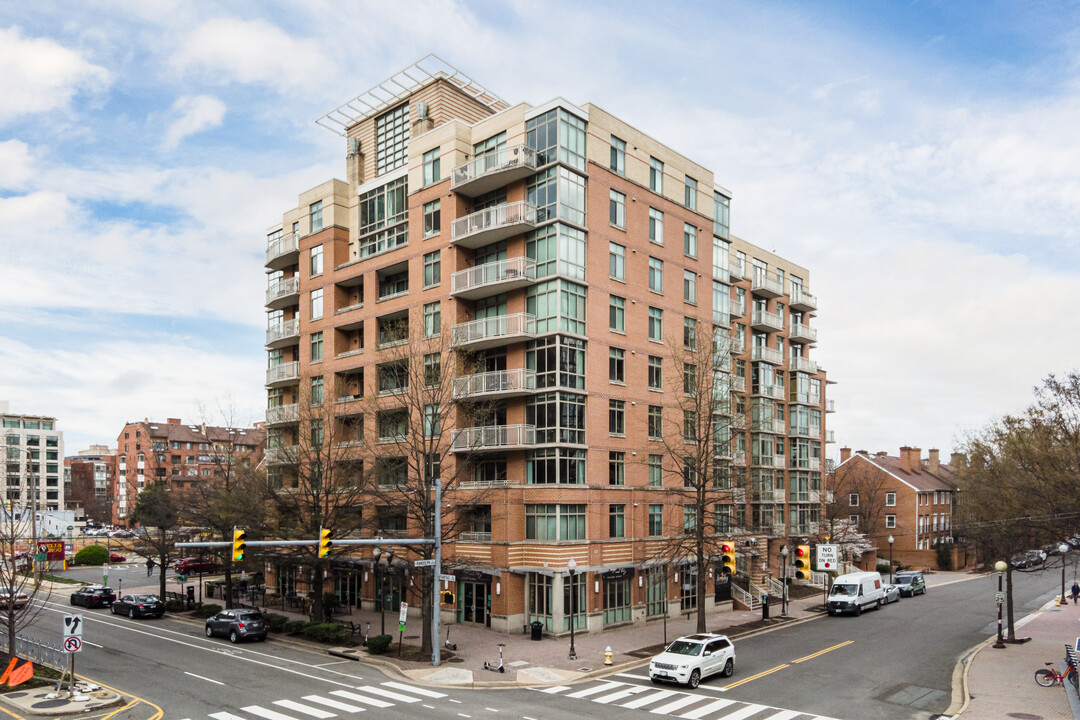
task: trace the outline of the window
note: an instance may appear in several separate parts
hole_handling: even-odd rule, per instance
[[[407,163],[407,144],[409,137],[409,104],[405,103],[376,118],[376,174],[380,175],[403,166]]]
[[[440,147],[423,153],[423,183],[425,187],[441,181],[440,152]]]
[[[616,486],[620,486],[625,485],[625,452],[609,452],[609,485]]]
[[[310,397],[312,406],[322,406],[324,397],[323,391],[324,387],[322,375],[316,377],[312,377],[310,381]]]
[[[610,158],[609,168],[615,173],[621,176],[625,176],[625,163],[626,159],[625,155],[626,147],[626,142],[612,135],[611,137]]]
[[[693,506],[684,506],[684,533],[690,533],[694,531],[697,525],[697,508]]]
[[[650,504],[648,511],[648,535],[652,537],[662,536],[663,532],[662,509],[662,504]]]
[[[380,442],[399,442],[407,438],[409,411],[402,409],[380,411],[378,415],[378,438]]]
[[[648,361],[648,387],[652,390],[662,390],[662,358],[657,356],[649,356]]]
[[[315,277],[321,275],[323,272],[323,245],[319,245],[312,248],[310,252],[310,277]]]
[[[526,505],[526,540],[585,540],[585,504],[537,504],[535,505]]]
[[[311,334],[310,339],[311,361],[313,363],[321,362],[323,359],[323,333],[320,331]]]
[[[654,208],[649,208],[649,241],[663,246],[663,227],[664,213]]]
[[[609,350],[609,382],[623,384],[625,383],[625,352],[623,349],[611,347]]]
[[[423,209],[423,218],[424,226],[423,237],[428,238],[439,234],[441,230],[441,200],[436,200],[424,204]]]
[[[662,440],[662,406],[649,405],[648,410],[648,436],[650,440]]]
[[[650,157],[650,165],[649,186],[650,190],[658,194],[663,195],[663,185],[664,163],[654,157]]]
[[[625,435],[625,405],[624,401],[614,400],[609,400],[609,434],[621,436]]]
[[[380,395],[391,394],[407,390],[409,381],[407,364],[404,360],[380,365],[376,367],[377,379],[377,387]]]
[[[424,381],[427,388],[435,387],[441,382],[441,356],[437,353],[432,353],[424,355]]]
[[[609,538],[621,538],[625,537],[625,504],[611,504],[609,507]]]
[[[684,418],[684,442],[693,443],[697,441],[697,411],[688,410],[683,412]]]
[[[361,195],[359,199],[359,229],[360,255],[361,259],[386,252],[408,244],[408,227],[407,176],[387,183]]]
[[[684,372],[683,376],[684,382],[684,394],[688,396],[695,396],[697,391],[696,385],[697,379],[697,369],[696,365],[689,363],[684,363]]]
[[[660,308],[649,307],[648,334],[649,340],[656,342],[662,342],[662,318],[663,312]]]
[[[853,528],[857,528],[859,523],[859,515],[855,514],[849,516],[848,520],[851,523]]]
[[[426,404],[424,411],[424,437],[429,438],[441,435],[441,417],[439,404]]]
[[[625,247],[613,242],[609,242],[609,276],[614,279],[621,281],[625,281]]]
[[[691,304],[696,304],[696,273],[691,270],[684,270],[684,302]]]
[[[310,296],[311,319],[315,320],[323,318],[323,289],[312,290]]]
[[[689,176],[685,176],[684,201],[684,205],[691,210],[697,210],[697,181]]]
[[[885,505],[891,507],[896,505],[896,492],[887,492],[885,496]]]
[[[885,514],[885,527],[888,529],[892,529],[896,528],[896,514]]]
[[[441,280],[441,251],[436,251],[423,255],[424,280],[424,288],[440,285]]]
[[[713,234],[726,239],[729,235],[729,227],[730,199],[718,193],[714,193],[714,221]]]
[[[684,254],[690,257],[696,257],[697,253],[697,228],[694,226],[684,222]]]
[[[697,321],[692,317],[684,317],[684,349],[690,351],[696,350]]]
[[[609,221],[612,226],[621,229],[625,229],[625,203],[626,197],[624,194],[612,189],[609,194]]]
[[[652,487],[662,487],[662,474],[663,470],[662,463],[663,456],[659,454],[650,454],[648,457],[648,484]]]
[[[613,295],[609,295],[609,329],[619,332],[625,332],[625,298]]]
[[[424,305],[424,329],[425,337],[431,337],[441,335],[441,303],[437,301],[432,303],[428,303]]]
[[[310,233],[315,233],[323,228],[322,201],[320,200],[309,206],[310,228]]]
[[[849,507],[859,507],[859,493],[849,493]]]
[[[649,263],[648,284],[649,290],[659,293],[663,293],[663,262],[656,258],[650,256]]]

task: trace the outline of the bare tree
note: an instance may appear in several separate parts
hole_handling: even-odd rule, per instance
[[[827,491],[832,492],[832,502],[826,504],[824,518],[828,534],[834,539],[850,535],[862,535],[872,540],[883,536],[886,508],[885,502],[889,484],[889,474],[857,455],[838,467],[835,472],[827,476]]]
[[[142,538],[145,548],[142,554],[148,558],[154,558],[161,568],[159,576],[159,595],[164,601],[166,590],[166,576],[165,569],[171,560],[176,558],[176,545],[180,523],[180,508],[186,504],[182,492],[172,490],[162,481],[151,481],[139,492],[132,516],[133,521],[139,523],[143,532]]]
[[[0,563],[0,615],[6,627],[9,652],[13,657],[15,653],[15,642],[18,631],[31,625],[45,609],[50,590],[38,584],[36,565],[31,559],[36,551],[28,517],[32,510],[24,507],[20,513],[16,505],[0,509],[0,549],[3,553]],[[30,548],[29,555],[17,553],[19,544],[26,542],[28,537]]]

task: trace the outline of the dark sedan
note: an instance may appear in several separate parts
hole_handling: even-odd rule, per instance
[[[245,639],[265,641],[267,636],[268,624],[259,612],[251,610],[226,610],[206,619],[205,630],[207,637],[212,637],[216,635],[226,635],[233,644]]]
[[[127,614],[129,618],[146,617],[154,617],[161,618],[164,614],[164,605],[155,595],[145,594],[133,594],[119,598],[112,603],[111,610],[113,614]]]
[[[70,595],[70,605],[80,605],[90,608],[104,607],[106,605],[111,605],[116,599],[116,592],[107,586],[89,586],[78,589]]]

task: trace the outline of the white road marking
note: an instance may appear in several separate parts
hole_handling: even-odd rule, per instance
[[[650,679],[648,675],[641,675],[630,673],[618,673],[613,676],[618,677],[637,679],[642,679],[646,680]]]
[[[743,720],[762,711],[770,708],[766,706],[755,704],[750,704],[734,712],[724,716],[724,720]]]
[[[650,711],[655,714],[669,714],[674,711],[686,706],[702,700],[701,696],[693,695],[687,695]]]
[[[297,720],[294,717],[263,708],[256,705],[240,708],[244,711],[263,718],[267,720]]]
[[[334,690],[329,693],[336,696],[372,705],[378,708],[392,707],[393,703],[388,703],[355,693],[343,690]]]
[[[347,712],[363,712],[365,708],[314,695],[310,695],[302,697],[302,699],[329,707]]]
[[[448,698],[448,702],[450,702],[458,704],[462,704],[462,701],[457,700],[450,698]]]
[[[354,662],[347,660],[340,660],[342,661],[337,661],[312,665],[315,667],[319,667],[321,668],[330,666],[335,665],[349,663]]]
[[[796,717],[803,714],[801,711],[789,710],[781,710],[779,713],[767,716],[762,720],[791,720]]]
[[[213,713],[208,716],[217,720],[248,720],[246,719],[232,714],[227,712],[221,712],[217,713]]]
[[[695,709],[679,716],[688,720],[697,720],[714,711],[735,704],[733,700],[718,699],[708,703],[701,707]]]
[[[382,682],[380,685],[427,697],[436,698],[442,698],[447,697],[446,694],[430,690],[420,688],[397,682]]]
[[[575,698],[581,698],[607,691],[615,689],[615,688],[625,684],[623,683],[610,682],[592,687],[573,693],[567,695],[566,697]]]
[[[493,708],[487,707],[489,708],[484,708],[487,710],[491,712],[498,712],[498,710]]]
[[[641,708],[645,706],[673,696],[683,694],[670,690],[658,690],[656,692],[620,705],[620,707],[635,709]]]
[[[620,690],[614,693],[593,699],[593,702],[601,704],[608,704],[648,690],[649,688],[637,686],[633,686]]]
[[[83,645],[88,645],[94,647],[100,648],[104,648],[104,646],[99,644],[94,643],[83,640]]]
[[[189,675],[196,678],[220,685],[226,684],[220,681],[202,676],[189,672],[185,671],[185,674]]]
[[[566,690],[570,689],[570,686],[556,686],[548,688],[540,689],[535,689],[539,692],[550,694],[554,694],[562,692]]]
[[[458,713],[459,718],[460,717],[467,718],[471,718],[471,716],[466,714],[460,713]]]
[[[435,709],[434,706],[426,705],[428,704],[422,704],[422,708],[423,707],[427,709]]]
[[[402,702],[411,703],[419,702],[419,699],[373,686],[357,686],[356,689],[373,694],[379,697],[384,697]]]
[[[337,716],[332,713],[305,705],[291,700],[277,700],[273,704],[323,720]]]

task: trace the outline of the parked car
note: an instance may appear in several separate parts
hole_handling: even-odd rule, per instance
[[[926,590],[926,586],[924,577],[922,571],[905,571],[896,574],[894,581],[898,588],[901,596],[913,596],[917,594],[925,594]]]
[[[195,558],[184,558],[177,561],[174,565],[175,572],[187,575],[202,573],[211,573],[216,572],[220,569],[220,565],[212,561]]]
[[[110,553],[109,563],[122,563],[127,562],[128,558],[123,555],[115,553]]]
[[[1074,536],[1065,541],[1074,549],[1080,548],[1080,536]]]
[[[713,674],[719,674],[723,677],[729,677],[734,673],[735,655],[734,646],[727,636],[714,634],[694,634],[677,639],[662,652],[651,660],[649,666],[649,675],[652,682],[657,683],[667,681],[683,684],[695,689],[702,679]]]
[[[1029,567],[1036,567],[1044,564],[1047,556],[1046,553],[1040,550],[1031,550],[1026,554],[1029,562]]]
[[[1063,554],[1058,543],[1045,545],[1041,552],[1048,556],[1057,556]]]
[[[846,574],[837,577],[833,583],[827,602],[827,614],[832,615],[842,613],[852,613],[857,616],[862,614],[863,610],[880,608],[884,601],[883,594],[883,583],[880,573],[872,571]]]
[[[146,617],[154,617],[161,618],[164,614],[164,605],[155,595],[145,594],[130,594],[122,597],[114,601],[111,606],[111,613],[116,614],[127,614],[129,618]]]
[[[1016,554],[1010,560],[1012,566],[1017,569],[1022,569],[1030,567],[1030,562],[1028,556],[1025,554]]]
[[[82,605],[88,608],[104,607],[106,605],[110,605],[116,600],[116,594],[114,590],[106,586],[88,586],[77,589],[70,597],[70,605]]]
[[[21,592],[17,592],[14,596],[14,608],[18,609],[26,606],[29,602],[29,596],[25,593]],[[0,591],[0,607],[7,608],[11,606],[11,594],[7,590],[3,591]]]
[[[135,533],[131,531],[123,529],[119,529],[121,530],[116,530],[110,533],[110,537],[115,538],[128,539],[137,537]]]
[[[237,643],[243,640],[252,640],[265,641],[267,636],[268,624],[259,612],[252,610],[225,610],[207,619],[205,625],[206,636],[226,635],[232,643]]]
[[[890,584],[885,586],[884,591],[884,598],[885,604],[900,601],[900,591],[897,585]]]

